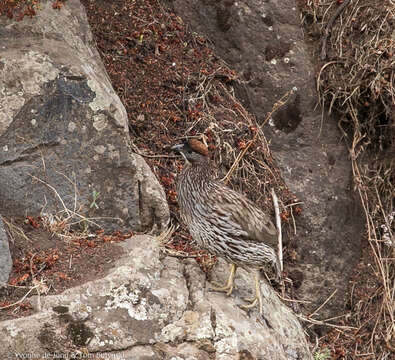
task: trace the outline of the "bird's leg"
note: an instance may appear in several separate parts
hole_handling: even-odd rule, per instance
[[[223,285],[221,285],[213,283],[217,286],[210,289],[212,291],[225,292],[228,297],[232,292],[234,287],[234,280],[237,267],[235,264],[231,264],[230,273],[227,282]]]
[[[258,307],[260,315],[264,314],[263,313],[262,295],[261,293],[259,279],[259,274],[257,271],[255,274],[255,289],[256,293],[254,298],[250,299],[245,299],[245,301],[250,302],[250,304],[244,305],[240,305],[240,307],[247,310],[252,308],[258,305]]]

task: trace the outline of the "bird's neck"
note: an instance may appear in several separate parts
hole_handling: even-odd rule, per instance
[[[202,190],[206,188],[209,184],[212,177],[212,171],[209,161],[204,162],[192,162],[194,163],[187,162],[184,167],[180,175],[180,181],[184,183],[187,187],[192,187],[196,190]]]

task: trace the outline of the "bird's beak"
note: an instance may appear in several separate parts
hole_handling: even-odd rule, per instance
[[[182,156],[186,162],[189,162],[184,153],[182,150],[184,149],[184,145],[182,142],[181,144],[177,144],[171,147],[171,150],[179,152]]]
[[[180,143],[182,144],[177,144],[171,147],[171,150],[181,152],[182,148],[183,150],[184,144]]]

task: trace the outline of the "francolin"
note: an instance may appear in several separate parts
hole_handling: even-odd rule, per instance
[[[249,272],[253,272],[255,277],[255,296],[249,305],[241,306],[247,309],[258,305],[260,314],[262,314],[262,297],[259,282],[259,272],[262,268],[274,272],[277,282],[281,276],[278,257],[274,249],[276,245],[277,231],[268,215],[254,205],[254,203],[241,194],[231,189],[220,182],[213,179],[207,148],[203,143],[195,139],[190,139],[184,143],[173,146],[173,150],[180,152],[187,162],[177,180],[178,201],[181,217],[187,226],[192,237],[200,247],[205,249],[210,253],[224,259],[232,265],[227,283],[222,286],[212,288],[211,290],[225,292],[228,296],[232,293],[234,286],[234,280],[237,267],[243,268]]]

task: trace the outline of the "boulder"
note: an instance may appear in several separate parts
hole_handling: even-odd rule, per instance
[[[343,313],[347,294],[348,280],[360,257],[361,251],[360,243],[364,227],[362,211],[352,192],[352,175],[348,152],[334,119],[323,117],[320,110],[316,112],[315,107],[318,101],[315,89],[315,67],[304,40],[296,1],[236,1],[231,0],[213,1],[176,0],[169,2],[173,8],[193,30],[204,34],[213,42],[216,53],[239,71],[244,81],[236,85],[236,93],[245,105],[257,118],[258,122],[262,123],[277,101],[290,92],[284,99],[287,103],[274,113],[265,129],[265,133],[270,140],[272,152],[282,170],[282,174],[289,187],[303,203],[303,211],[296,224],[296,233],[292,241],[296,241],[298,264],[296,268],[291,269],[285,265],[298,287],[297,294],[301,299],[311,302],[304,305],[307,313],[314,310],[333,294],[331,298],[316,315],[321,318],[330,318]]]
[[[48,354],[81,354],[96,353],[103,357],[117,354],[124,359],[272,359],[312,359],[301,326],[292,311],[281,302],[271,287],[262,282],[262,291],[264,299],[264,319],[258,321],[256,309],[249,314],[237,307],[243,296],[250,296],[253,292],[253,283],[249,274],[242,270],[237,273],[236,282],[237,290],[229,297],[223,294],[208,292],[209,286],[202,271],[195,260],[161,256],[159,243],[155,238],[141,234],[127,240],[121,245],[125,251],[125,256],[119,259],[105,277],[65,291],[58,295],[35,297],[30,299],[37,312],[28,317],[0,322],[0,354],[2,359],[14,359],[17,354],[27,353],[39,355]],[[221,282],[225,279],[228,266],[221,262],[215,273]]]
[[[5,230],[4,228],[4,224],[0,215],[0,288],[2,287],[2,283],[6,283],[8,280],[12,267],[12,262],[7,235]]]
[[[109,231],[120,227],[142,231],[161,228],[168,223],[169,213],[164,192],[159,183],[143,159],[131,151],[127,115],[124,107],[112,87],[94,44],[83,7],[77,0],[70,0],[60,11],[52,8],[52,1],[40,1],[40,8],[34,17],[19,22],[4,17],[0,17],[0,43],[8,45],[0,47],[0,183],[0,212],[8,216],[27,214],[36,215],[41,213],[58,214],[78,222],[105,228]]]

